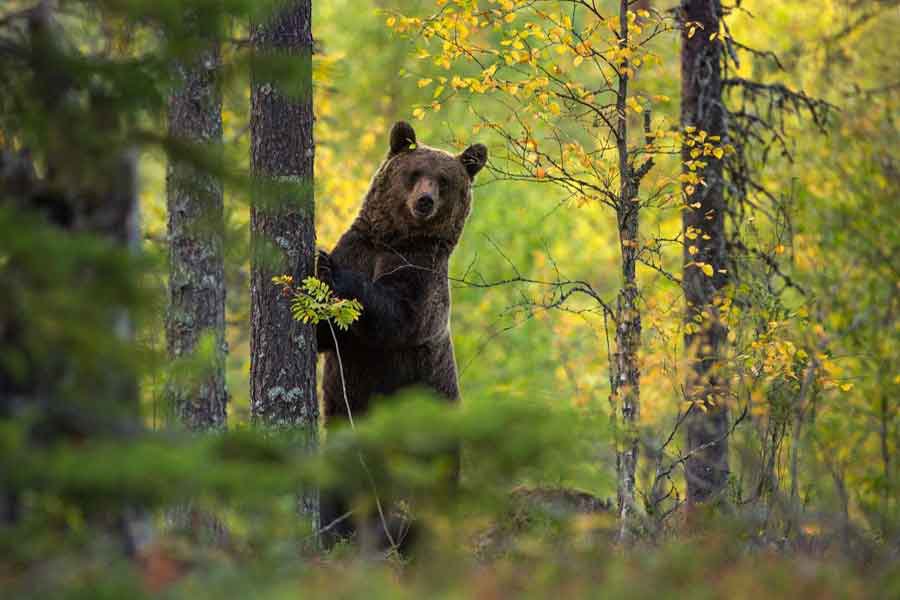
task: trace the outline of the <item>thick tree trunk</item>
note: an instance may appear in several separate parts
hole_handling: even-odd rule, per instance
[[[204,364],[192,363],[192,372],[174,378],[169,387],[169,398],[173,415],[182,426],[192,431],[225,428],[226,422],[227,392],[225,378],[225,361],[227,350],[225,335],[225,313],[223,191],[221,183],[216,174],[203,171],[181,161],[174,160],[169,162],[167,178],[168,236],[170,254],[169,267],[169,310],[166,323],[168,356],[173,360],[191,357],[198,349],[199,342],[206,337],[211,347],[202,348]],[[221,96],[215,76],[219,61],[218,45],[211,42],[210,47],[189,64],[175,65],[180,86],[170,98],[168,122],[170,136],[186,144],[196,144],[198,152],[216,151],[222,140]]]
[[[121,154],[110,160],[108,186],[101,198],[105,200],[89,221],[89,228],[92,232],[115,240],[130,252],[135,253],[140,252],[140,221],[138,183],[138,157],[134,150],[125,150]],[[120,426],[128,432],[136,432],[140,427],[140,393],[137,374],[132,368],[119,369],[113,366],[107,371],[106,382],[97,382],[109,389],[109,395],[122,410]],[[141,507],[125,505],[116,511],[117,528],[126,556],[133,557],[143,550],[150,541],[150,515]],[[131,306],[126,305],[113,306],[113,334],[122,343],[135,343],[136,324]],[[101,105],[98,109],[102,115],[113,114],[112,109],[104,110]],[[97,405],[95,415],[105,408]]]
[[[695,185],[684,183],[685,200],[690,206],[683,211],[684,263],[682,286],[686,301],[685,351],[691,359],[686,385],[687,399],[693,403],[686,423],[688,459],[686,463],[687,497],[689,505],[701,503],[720,495],[728,480],[728,412],[724,395],[725,382],[721,372],[720,352],[726,335],[716,304],[720,291],[727,282],[725,270],[726,258],[722,161],[712,156],[702,156],[707,165],[694,171],[705,182]],[[682,128],[695,127],[711,136],[725,137],[725,121],[722,100],[722,47],[719,38],[710,39],[711,34],[718,32],[722,11],[720,0],[683,0],[681,7],[684,26],[682,34],[682,99],[681,118]],[[694,148],[685,143],[682,158],[685,163],[692,160],[691,152]],[[690,23],[699,23],[701,27],[690,36]],[[692,173],[686,165],[683,172]]]
[[[112,239],[133,254],[140,252],[140,216],[138,198],[138,157],[134,149],[129,149],[110,159],[108,187],[100,193],[103,204],[94,211],[86,221],[88,231]],[[123,409],[122,419],[127,423],[140,419],[140,397],[137,376],[133,370],[111,368],[108,373],[109,396]],[[132,307],[126,305],[114,306],[112,333],[122,342],[133,343],[136,327]],[[104,112],[104,108],[97,107],[99,111]]]
[[[294,0],[267,24],[252,26],[252,42],[260,60],[253,67],[251,123],[252,169],[256,182],[251,220],[252,253],[251,297],[251,413],[255,423],[274,429],[292,431],[310,452],[316,448],[318,437],[318,406],[316,386],[317,345],[314,327],[297,322],[292,317],[289,305],[271,280],[275,275],[290,274],[297,283],[314,274],[315,243],[313,181],[314,152],[311,65],[313,42],[311,27],[311,0]],[[261,68],[266,58],[291,59],[296,65],[291,72],[302,74],[303,81],[290,82],[295,92],[290,96],[264,74],[270,70]],[[317,505],[315,494],[306,493],[302,509],[316,521]]]
[[[271,23],[254,27],[252,37],[255,48],[262,56],[282,55],[296,56],[298,68],[306,74],[308,88],[302,98],[287,96],[255,71],[253,80],[251,124],[252,170],[259,183],[256,188],[251,225],[253,256],[251,287],[251,409],[254,420],[273,426],[301,427],[308,430],[314,441],[318,414],[316,395],[316,340],[314,327],[300,324],[292,318],[288,305],[270,279],[276,275],[291,274],[296,282],[314,274],[315,247],[313,182],[313,120],[310,65],[312,51],[311,0],[299,0],[275,17]]]

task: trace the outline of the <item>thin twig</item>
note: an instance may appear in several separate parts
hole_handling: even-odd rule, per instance
[[[393,551],[397,551],[398,546],[390,532],[378,493],[376,484],[361,452],[358,452],[358,458],[366,474],[373,491],[375,501],[383,529],[391,545]],[[352,430],[355,431],[355,426],[347,392],[339,345],[335,331],[330,319],[325,322],[327,322],[335,345],[335,351],[338,361],[339,370],[342,386],[342,390],[345,403],[347,410],[348,419]]]

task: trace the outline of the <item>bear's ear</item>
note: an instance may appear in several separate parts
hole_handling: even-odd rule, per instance
[[[390,157],[414,148],[416,144],[416,135],[412,126],[408,123],[404,121],[399,121],[393,125],[390,134]]]
[[[460,162],[461,161],[470,177],[474,179],[475,175],[483,168],[487,161],[488,151],[485,145],[479,144],[470,145],[459,157]]]

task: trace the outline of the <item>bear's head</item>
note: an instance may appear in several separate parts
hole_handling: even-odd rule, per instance
[[[397,122],[390,132],[390,147],[387,157],[375,175],[358,218],[361,224],[378,242],[391,243],[414,238],[432,238],[454,244],[458,241],[471,207],[473,179],[487,161],[487,148],[480,144],[472,145],[458,155],[418,144],[412,126],[405,122]]]

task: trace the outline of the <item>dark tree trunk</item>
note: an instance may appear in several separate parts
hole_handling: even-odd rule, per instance
[[[683,187],[687,205],[699,203],[699,207],[688,207],[683,212],[683,232],[685,240],[682,286],[686,301],[685,351],[692,359],[686,382],[687,399],[693,403],[686,423],[688,459],[686,463],[687,497],[689,505],[701,503],[719,495],[724,490],[728,477],[728,412],[724,395],[724,380],[719,359],[726,332],[719,318],[716,303],[720,291],[727,282],[724,222],[723,169],[721,161],[714,156],[702,156],[707,165],[694,171],[705,182],[694,185],[686,182]],[[684,27],[682,34],[682,100],[681,117],[682,129],[694,127],[710,136],[725,136],[725,121],[722,100],[722,46],[718,37],[711,40],[710,35],[718,32],[722,11],[720,0],[683,0],[681,6]],[[693,147],[683,144],[682,161],[691,161]],[[691,22],[701,26],[690,36]],[[685,165],[684,173],[692,173]]]
[[[140,216],[138,200],[138,154],[132,150],[124,150],[119,154],[111,158],[107,170],[109,178],[100,196],[100,206],[86,219],[88,231],[112,239],[130,252],[137,254],[140,250]],[[130,426],[140,416],[140,398],[137,377],[132,368],[119,369],[112,367],[107,373],[108,394],[122,409],[123,424]],[[114,306],[113,334],[123,343],[133,343],[136,327],[132,307],[126,305]],[[96,109],[103,114],[104,110],[102,103]]]
[[[168,357],[174,360],[191,357],[205,336],[213,347],[203,349],[203,364],[192,363],[192,372],[173,379],[169,387],[170,410],[179,423],[192,432],[226,427],[227,392],[225,378],[225,361],[227,350],[225,335],[225,313],[223,191],[218,175],[175,159],[170,161],[167,173],[167,191],[169,258],[169,306],[166,323]],[[221,95],[217,83],[216,71],[219,61],[218,44],[213,43],[193,61],[176,65],[179,86],[170,98],[168,119],[169,135],[187,146],[195,145],[197,152],[216,152],[222,141]]]
[[[107,169],[109,176],[106,188],[100,197],[100,205],[88,220],[88,229],[94,233],[115,240],[131,253],[140,252],[140,216],[138,198],[138,163],[137,152],[126,150],[111,159]],[[107,370],[104,381],[98,381],[96,390],[106,392],[121,412],[117,426],[125,433],[132,434],[140,429],[140,393],[137,376],[133,368],[117,368],[114,364]],[[125,505],[116,510],[115,519],[125,556],[135,557],[150,541],[147,531],[150,517],[141,507]],[[122,343],[135,344],[136,325],[132,307],[125,305],[113,306],[113,335]],[[100,115],[112,114],[112,109],[105,110],[101,102],[97,108]],[[104,405],[97,405],[91,416],[103,413]]]
[[[271,429],[289,432],[310,453],[317,447],[319,413],[316,383],[317,344],[314,326],[302,324],[292,318],[289,305],[272,282],[272,276],[290,274],[297,283],[314,274],[315,241],[313,181],[314,156],[311,63],[313,49],[311,0],[294,0],[267,24],[253,24],[251,36],[259,60],[253,65],[251,99],[251,169],[256,181],[251,216],[252,271],[251,276],[251,412],[254,423]],[[295,64],[292,73],[302,73],[302,81],[289,83],[294,92],[290,95],[266,75],[271,67],[266,59],[289,60]],[[304,490],[300,497],[300,512],[307,517],[313,529],[318,529],[318,493],[314,490]]]
[[[310,449],[315,446],[317,438],[318,407],[316,389],[316,365],[317,353],[315,328],[293,320],[288,303],[271,280],[274,275],[291,274],[297,283],[314,274],[315,247],[313,182],[313,120],[311,82],[311,59],[313,44],[311,28],[311,0],[296,0],[266,24],[253,26],[252,41],[260,60],[254,64],[251,119],[252,171],[256,181],[251,221],[252,250],[251,301],[251,410],[254,422],[279,429],[287,428],[302,432]],[[266,74],[272,66],[266,58],[281,60],[291,58],[296,64],[292,72],[302,74],[302,92],[289,95]]]

